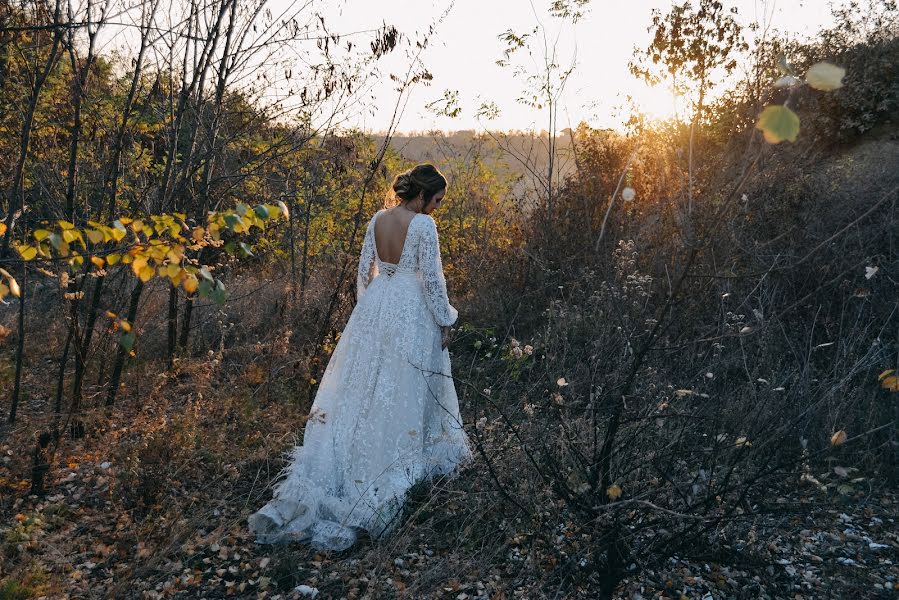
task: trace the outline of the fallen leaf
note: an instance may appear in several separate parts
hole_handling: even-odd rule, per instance
[[[621,497],[622,493],[622,488],[615,483],[607,488],[607,495],[610,499],[614,501]]]

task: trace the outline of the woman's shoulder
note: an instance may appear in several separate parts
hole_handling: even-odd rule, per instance
[[[378,216],[387,210],[386,208],[382,208],[378,210],[370,217],[369,224],[368,222],[369,227],[373,227],[374,224]]]
[[[424,227],[428,229],[432,229],[436,230],[436,223],[434,219],[431,215],[424,213],[419,213],[415,216],[415,220],[418,220]]]

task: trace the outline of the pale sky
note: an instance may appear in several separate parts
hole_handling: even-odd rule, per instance
[[[576,65],[563,95],[557,128],[562,129],[585,121],[595,127],[621,127],[625,97],[631,94],[648,113],[669,117],[673,106],[671,94],[661,86],[652,90],[634,78],[627,69],[635,47],[645,48],[649,41],[648,28],[653,7],[667,13],[673,2],[662,0],[593,1],[587,5],[587,15],[574,26],[548,15],[549,0],[330,0],[264,0],[279,22],[284,14],[298,11],[315,24],[314,11],[323,11],[329,32],[341,34],[376,29],[387,22],[414,41],[434,23],[435,31],[420,58],[434,78],[429,87],[419,83],[408,96],[398,129],[402,131],[482,129],[548,129],[546,111],[535,111],[516,102],[524,86],[513,75],[513,68],[496,66],[505,46],[497,37],[509,29],[522,34],[540,24],[551,40],[558,36],[558,61],[562,66]],[[807,37],[832,23],[830,0],[723,0],[725,7],[737,6],[742,24],[756,21],[800,37]],[[381,76],[340,119],[340,124],[374,132],[387,130],[397,100],[396,85],[387,75],[404,75],[409,65],[408,46],[401,46],[378,62]],[[235,83],[239,86],[260,78],[265,70],[281,79],[289,69],[295,76],[309,70],[303,60],[313,60],[314,41],[307,41],[304,48],[282,52],[277,58],[259,54]],[[99,46],[101,53],[120,47],[127,55],[136,53],[136,29],[109,25],[103,30]],[[461,113],[457,118],[439,117],[425,109],[426,105],[442,97],[445,90],[458,90]],[[168,9],[157,14],[157,26],[183,18],[182,0],[161,0]],[[479,122],[474,115],[479,105],[489,100],[500,108],[500,118]],[[530,63],[524,50],[515,55],[532,73],[542,60],[540,47]],[[291,103],[277,83],[262,101]],[[371,34],[343,36],[341,46],[352,40],[357,48],[367,48]],[[140,19],[138,8],[116,20]],[[155,53],[165,52],[165,44],[156,43]],[[267,35],[265,25],[257,33],[261,41]]]
[[[419,85],[411,94],[399,127],[400,131],[436,129],[546,129],[546,112],[538,113],[516,102],[523,85],[512,76],[512,69],[497,66],[494,62],[502,56],[503,44],[496,36],[509,29],[523,33],[541,22],[550,33],[560,32],[560,21],[547,15],[548,0],[457,0],[444,21],[437,28],[430,46],[420,56],[435,78],[429,87]],[[559,61],[567,65],[575,58],[577,66],[566,88],[559,128],[585,120],[595,127],[615,127],[621,122],[621,115],[614,113],[629,93],[653,113],[669,113],[671,104],[669,92],[647,88],[630,74],[627,67],[635,45],[642,48],[648,44],[652,8],[660,8],[664,14],[673,3],[659,0],[631,0],[613,3],[604,0],[594,0],[588,6],[588,15],[575,25],[561,26]],[[450,0],[336,0],[329,12],[332,31],[375,27],[386,21],[405,33],[423,29],[448,8]],[[724,1],[725,7],[738,6],[740,20],[745,23],[755,19],[775,29],[805,37],[832,23],[830,2],[825,0],[738,0]],[[356,118],[356,124],[370,130],[385,129],[397,98],[388,82],[377,87],[376,115]],[[425,105],[441,97],[446,89],[459,91],[460,117],[437,117],[425,109]],[[479,123],[473,114],[482,100],[492,100],[501,108],[501,118]],[[397,52],[382,66],[385,70],[402,73],[407,65],[404,54]]]

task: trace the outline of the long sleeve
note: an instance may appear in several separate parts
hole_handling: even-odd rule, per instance
[[[376,258],[374,235],[374,225],[375,219],[373,216],[367,227],[359,260],[357,276],[357,302],[361,300],[363,294],[370,283],[378,274],[378,268]]]
[[[424,296],[437,324],[441,326],[451,325],[456,321],[458,314],[457,310],[449,303],[445,278],[443,271],[437,230],[435,221],[430,216],[426,216],[426,222],[423,228],[418,250],[418,262],[424,288]]]

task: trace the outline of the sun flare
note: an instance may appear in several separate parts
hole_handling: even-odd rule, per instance
[[[633,93],[632,97],[634,108],[652,120],[665,120],[675,117],[679,107],[678,102],[679,98],[670,87],[660,84],[652,86],[646,84],[641,86]]]

